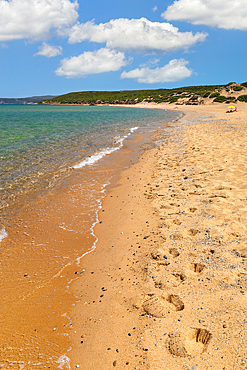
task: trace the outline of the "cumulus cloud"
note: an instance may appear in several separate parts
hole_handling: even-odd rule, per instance
[[[60,46],[53,46],[46,43],[42,43],[44,44],[39,48],[39,52],[36,53],[35,56],[42,55],[40,56],[45,56],[49,58],[57,56],[62,54],[62,47]]]
[[[125,57],[124,53],[107,49],[106,48],[102,48],[98,50],[93,52],[85,52],[81,55],[69,58],[64,59],[61,61],[61,65],[56,71],[57,76],[64,76],[68,78],[83,77],[90,74],[96,74],[105,72],[116,71],[120,69],[121,67],[126,66],[128,62]]]
[[[136,80],[140,83],[158,83],[173,82],[182,80],[191,76],[193,71],[187,68],[188,61],[182,59],[178,60],[174,59],[169,62],[170,63],[164,66],[164,67],[152,69],[148,68],[149,67],[139,69],[139,68],[133,70],[128,72],[124,71],[121,75],[121,79],[127,78]]]
[[[247,24],[246,20],[247,16],[247,4],[246,0],[240,0],[236,1],[232,0],[178,0],[171,4],[162,15],[166,20],[174,20],[187,21],[196,25],[202,24],[215,27],[216,26],[225,29],[230,29],[247,30]]]
[[[14,0],[8,1],[4,0],[0,0],[0,41],[7,41],[21,39],[31,39],[40,40],[46,38],[51,30],[55,29],[59,32],[63,32],[66,28],[71,27],[76,23],[78,16],[77,10],[78,6],[77,1],[73,2],[69,0]]]
[[[157,6],[154,6],[152,10],[153,12],[157,11],[158,7],[157,9]]]
[[[186,49],[199,42],[205,41],[207,34],[203,33],[181,32],[171,24],[167,23],[151,22],[145,18],[137,19],[130,19],[121,18],[119,19],[112,20],[107,23],[102,23],[98,25],[91,21],[81,24],[77,23],[71,30],[69,41],[71,43],[81,42],[87,40],[99,43],[105,43],[108,48],[122,51],[133,50],[140,53],[149,52],[160,52],[175,51],[179,49]]]

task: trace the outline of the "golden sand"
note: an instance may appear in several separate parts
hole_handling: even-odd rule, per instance
[[[109,189],[98,217],[100,221],[94,229],[98,240],[96,249],[82,258],[79,267],[76,261],[76,254],[82,243],[89,246],[93,243],[81,234],[74,241],[67,267],[61,270],[65,263],[57,257],[56,250],[61,244],[65,234],[53,233],[60,221],[72,222],[74,207],[69,189],[64,188],[64,193],[51,192],[42,203],[24,207],[16,217],[17,228],[13,228],[8,238],[2,241],[1,281],[4,298],[1,303],[0,368],[18,370],[44,369],[44,359],[48,368],[95,370],[124,369],[178,370],[183,369],[246,369],[247,363],[246,328],[247,323],[246,310],[246,268],[247,248],[246,219],[247,215],[246,154],[246,136],[247,106],[238,102],[238,112],[226,114],[226,107],[222,104],[202,106],[183,106],[178,108],[185,114],[179,121],[166,124],[166,131],[157,132],[164,144],[158,149],[145,150],[136,164],[121,173],[118,182]],[[175,105],[162,104],[154,105],[141,105],[163,109],[177,109]],[[32,248],[32,236],[41,246],[39,250]],[[68,233],[64,249],[71,244]],[[64,354],[59,363],[54,362],[60,354]],[[70,289],[66,292],[63,287],[69,282]],[[36,366],[30,365],[35,358]],[[78,201],[83,201],[83,193]]]
[[[243,104],[238,104],[238,113],[226,114],[226,107],[222,105],[190,107],[184,105],[182,109],[187,115],[174,125],[174,133],[168,137],[160,148],[146,151],[137,163],[122,173],[117,187],[113,188],[104,200],[99,222],[95,231],[99,239],[96,250],[84,258],[85,275],[74,284],[74,292],[80,301],[72,312],[76,331],[73,335],[72,363],[71,368],[92,369],[167,369],[245,369],[247,365],[246,328],[246,298],[247,290],[246,277],[247,239],[246,228],[247,206],[246,138],[247,107]]]

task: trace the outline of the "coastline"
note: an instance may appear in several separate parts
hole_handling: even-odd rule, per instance
[[[204,369],[243,368],[246,355],[244,347],[245,325],[245,244],[245,150],[246,134],[244,125],[247,115],[244,103],[238,105],[238,112],[226,116],[225,106],[183,106],[179,121],[165,123],[155,134],[154,142],[146,144],[145,137],[135,134],[130,145],[103,159],[100,171],[106,175],[114,174],[98,216],[99,220],[89,237],[79,231],[77,222],[67,232],[63,226],[74,222],[86,199],[83,193],[74,198],[74,191],[82,181],[79,173],[61,189],[51,188],[45,198],[18,211],[16,218],[16,227],[2,243],[2,276],[6,276],[3,288],[3,329],[0,335],[3,344],[0,353],[0,368],[27,367],[32,354],[37,369],[42,368],[45,360],[48,368],[72,369],[77,367],[88,369],[118,368],[163,369],[165,362],[167,369],[196,367]],[[176,105],[164,104],[157,105],[143,104],[139,108],[176,109]],[[97,244],[93,252],[78,258],[78,250],[95,247],[95,239]],[[67,261],[66,267],[57,252],[61,247]],[[95,176],[88,167],[87,176]],[[144,144],[140,151],[140,139]],[[21,302],[12,301],[13,296]]]
[[[93,227],[97,221],[97,213],[104,195],[105,188],[110,179],[114,182],[117,175],[122,169],[130,166],[137,161],[143,150],[142,145],[146,147],[150,136],[154,134],[161,121],[157,121],[156,126],[150,126],[130,135],[126,132],[123,147],[102,159],[99,164],[92,166],[87,166],[82,171],[72,171],[66,172],[63,181],[54,181],[42,193],[17,199],[18,204],[5,209],[4,222],[8,236],[1,241],[1,303],[2,327],[0,337],[2,345],[0,349],[0,368],[9,368],[16,366],[30,368],[35,365],[37,369],[66,367],[68,363],[67,352],[71,345],[70,337],[73,327],[70,311],[78,300],[71,292],[71,284],[85,274],[82,265],[83,257],[94,248],[97,238],[94,232]],[[151,148],[156,143],[150,142]],[[88,203],[88,196],[92,197]]]
[[[98,240],[96,251],[84,257],[82,264],[85,273],[73,286],[74,293],[78,298],[78,302],[72,313],[75,332],[72,336],[73,347],[70,353],[71,368],[94,369],[112,368],[153,369],[168,369],[244,369],[246,360],[245,338],[246,270],[245,232],[246,208],[245,203],[246,191],[244,183],[245,173],[245,146],[246,130],[244,124],[247,114],[244,104],[238,104],[238,112],[227,116],[222,105],[213,106],[181,107],[185,114],[185,126],[180,136],[170,136],[159,149],[152,149],[144,152],[137,163],[121,173],[117,185],[108,192],[99,215],[100,222],[94,229]],[[191,118],[195,123],[189,125]],[[164,104],[161,110],[169,106]]]

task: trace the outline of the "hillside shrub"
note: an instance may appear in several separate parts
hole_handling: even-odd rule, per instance
[[[220,96],[216,97],[213,101],[213,102],[217,102],[222,103],[226,101],[227,99],[227,97],[223,96]]]
[[[216,98],[221,95],[220,94],[219,92],[214,92],[216,93],[213,93],[208,97],[212,99],[212,98]]]
[[[232,89],[235,91],[240,91],[244,88],[241,86],[236,86]]]
[[[236,99],[242,102],[247,102],[247,95],[241,95]]]
[[[169,98],[169,102],[172,103],[178,102],[176,101],[181,97],[177,96],[173,96]]]
[[[226,99],[225,103],[229,103],[236,102],[236,98],[234,97],[227,97],[227,101]]]

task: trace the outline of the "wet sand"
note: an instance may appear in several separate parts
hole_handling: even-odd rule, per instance
[[[95,247],[96,238],[92,226],[97,220],[97,213],[100,206],[100,202],[104,195],[105,186],[110,180],[114,183],[119,172],[135,163],[142,152],[141,146],[147,142],[149,137],[155,133],[156,128],[149,128],[141,135],[137,132],[125,141],[122,149],[101,160],[99,164],[86,167],[81,171],[69,171],[63,179],[54,180],[40,194],[24,195],[9,207],[4,209],[2,214],[8,237],[1,241],[0,274],[0,294],[1,298],[0,311],[1,319],[0,342],[0,369],[46,369],[69,368],[71,341],[71,335],[74,331],[74,321],[71,314],[71,309],[77,304],[78,298],[73,295],[72,288],[73,282],[84,276],[83,261],[83,255]]]
[[[72,349],[68,354],[71,368],[91,369],[167,369],[247,369],[246,330],[246,269],[247,247],[246,223],[247,211],[246,160],[246,138],[247,106],[238,103],[238,113],[226,114],[226,106],[220,104],[209,106],[183,106],[178,108],[186,114],[181,120],[181,129],[166,137],[161,148],[144,151],[137,163],[121,173],[117,185],[109,191],[99,215],[100,222],[95,226],[95,233],[99,240],[95,251],[85,256],[81,262],[84,274],[71,286],[78,302],[70,313],[73,322]],[[162,108],[176,108],[164,104]]]

